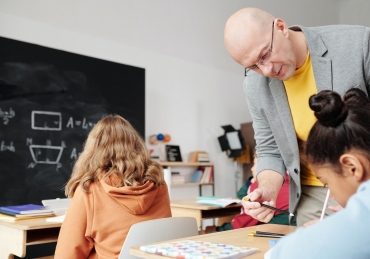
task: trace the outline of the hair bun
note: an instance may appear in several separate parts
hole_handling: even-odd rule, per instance
[[[335,127],[341,123],[346,119],[348,113],[348,109],[346,104],[342,101],[341,97],[338,93],[328,90],[324,90],[317,94],[310,97],[309,102],[309,107],[313,110],[315,115],[318,120],[318,122],[324,126],[329,127]]]
[[[344,102],[349,106],[355,105],[357,106],[361,106],[364,108],[368,108],[370,107],[370,103],[368,97],[365,92],[360,89],[356,88],[351,88],[351,89],[347,91],[343,98]]]

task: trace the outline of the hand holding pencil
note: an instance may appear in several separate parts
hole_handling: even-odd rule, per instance
[[[269,205],[274,205],[275,201],[271,198],[270,197],[269,192],[265,191],[264,190],[260,188],[256,188],[253,192],[249,193],[248,196],[244,197],[241,204],[243,205],[244,211],[246,214],[260,221],[260,222],[264,222],[266,223],[270,221],[274,215],[274,211],[270,209],[263,207],[259,201],[268,201]]]
[[[272,206],[262,203],[260,203],[261,206],[269,209],[277,211],[281,213],[291,215],[289,216],[294,216],[294,214],[288,212]],[[247,201],[252,202],[248,197],[244,197],[243,200]]]

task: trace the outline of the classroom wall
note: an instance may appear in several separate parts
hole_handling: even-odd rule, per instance
[[[322,0],[300,1],[295,0],[269,1],[235,0],[231,1],[199,0],[174,1],[168,0],[111,0],[107,1],[39,0],[0,0],[0,36],[28,42],[102,59],[139,67],[146,68],[146,141],[151,134],[168,133],[172,136],[171,144],[180,145],[183,158],[186,159],[189,152],[197,149],[208,151],[215,165],[216,187],[216,196],[234,196],[241,180],[235,184],[234,179],[235,166],[220,149],[216,138],[224,133],[220,125],[232,124],[238,130],[241,123],[251,121],[242,88],[244,70],[230,58],[223,45],[223,31],[226,20],[232,13],[248,5],[263,8],[284,19],[291,25],[298,24],[313,26],[324,24],[333,24],[346,20],[342,7],[356,1]],[[197,194],[197,190],[183,189],[176,190],[176,198]],[[360,6],[353,12],[353,17],[357,11],[362,10]],[[360,5],[369,5],[363,0]]]
[[[370,26],[369,9],[370,11],[370,1],[366,0],[337,0],[340,2],[339,17],[339,22],[340,24],[344,24],[361,25]]]

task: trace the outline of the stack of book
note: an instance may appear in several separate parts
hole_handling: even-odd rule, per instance
[[[209,154],[206,152],[198,152],[197,162],[210,162]]]
[[[174,184],[180,184],[185,183],[185,176],[180,174],[179,172],[172,172],[171,175],[171,183]]]
[[[200,183],[213,183],[213,167],[211,166],[206,166],[204,167],[199,167],[193,174],[191,180],[191,182]]]
[[[205,167],[204,168],[203,173],[201,179],[200,178],[200,183],[213,183],[213,167],[211,166],[207,166]]]
[[[43,217],[47,217],[54,216],[54,215],[53,211],[44,206],[40,205],[31,204],[28,204],[24,205],[8,206],[0,207],[0,220],[13,221],[23,219],[27,219]]]
[[[194,152],[190,152],[188,158],[188,162],[210,162],[209,154],[207,152],[203,151],[192,151]]]

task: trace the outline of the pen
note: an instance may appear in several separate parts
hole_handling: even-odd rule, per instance
[[[261,203],[260,204],[261,206],[274,210],[278,211],[282,213],[287,214],[291,216],[295,216],[294,215],[293,213],[288,213],[290,212],[284,211],[282,210],[268,205]],[[243,200],[252,202],[249,198],[245,197],[244,196]]]
[[[321,218],[320,216],[320,221],[323,220],[325,214],[328,201],[328,200],[330,196],[330,189],[328,189],[324,204],[322,211]]]

